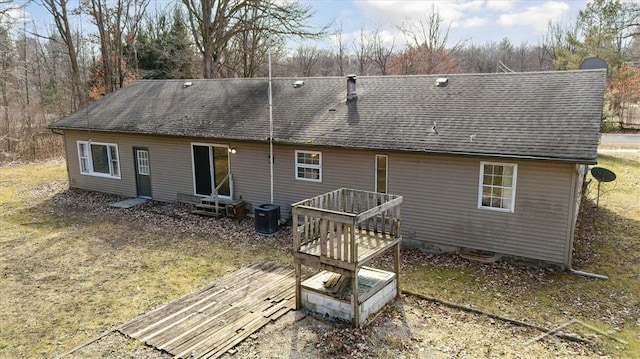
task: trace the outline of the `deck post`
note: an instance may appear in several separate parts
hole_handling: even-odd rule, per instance
[[[301,274],[302,276],[301,266],[300,262],[296,261],[295,264],[295,274],[296,278],[295,289],[295,309],[299,311],[302,307],[301,288]],[[293,224],[292,222],[294,242],[293,247],[294,253],[296,253],[300,250],[301,242],[300,238],[301,234],[298,228],[298,216],[297,212],[294,207],[292,210]],[[305,215],[305,225],[307,218]]]
[[[358,283],[358,268],[353,272],[352,279],[352,300],[353,322],[354,327],[360,327],[359,319],[360,315],[359,310],[360,306],[359,306]]]
[[[293,249],[294,253],[298,252],[300,250],[301,242],[301,234],[298,227],[298,217],[296,209],[292,209],[292,228],[294,240],[293,243]],[[306,215],[305,217],[305,223],[306,221]],[[305,230],[304,227],[303,230]],[[305,227],[306,229],[306,224]]]
[[[394,269],[396,276],[396,298],[400,297],[400,275],[399,277],[400,269],[400,243],[398,243],[394,245],[393,252],[394,265]]]
[[[297,263],[296,261],[295,266],[296,285],[295,292],[295,309],[299,311],[302,307],[301,288],[302,274],[301,265],[298,261]]]

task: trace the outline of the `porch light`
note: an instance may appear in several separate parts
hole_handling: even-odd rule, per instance
[[[235,154],[237,152],[236,148],[228,148],[228,152],[232,154]]]

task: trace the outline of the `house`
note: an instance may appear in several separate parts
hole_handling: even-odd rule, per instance
[[[291,204],[341,187],[403,195],[403,237],[409,245],[448,250],[471,249],[566,266],[571,264],[574,229],[586,166],[596,163],[606,73],[602,70],[552,72],[358,77],[340,78],[273,78],[273,133],[274,203],[281,206],[283,219],[289,217]],[[51,130],[64,135],[69,182],[72,187],[134,197],[141,196],[161,201],[176,201],[178,194],[209,196],[218,185],[220,194],[256,205],[270,202],[269,118],[268,79],[139,80],[50,125]],[[232,172],[233,184],[229,185],[227,174]]]

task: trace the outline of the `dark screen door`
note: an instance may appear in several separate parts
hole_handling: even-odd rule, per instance
[[[144,148],[133,148],[134,152],[136,175],[137,196],[150,198],[152,197],[151,182],[150,166],[149,153],[148,149]]]

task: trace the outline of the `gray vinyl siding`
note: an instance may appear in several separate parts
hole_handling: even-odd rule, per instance
[[[289,219],[291,203],[342,187],[374,191],[376,154],[388,154],[388,192],[403,196],[402,223],[405,239],[416,242],[479,249],[566,265],[570,258],[575,182],[575,165],[537,161],[515,161],[473,157],[348,150],[307,146],[289,146],[275,145],[274,150],[274,202],[281,206],[282,218]],[[236,154],[230,154],[230,167],[234,180],[235,196],[255,206],[269,201],[269,148],[267,144],[212,141],[197,139],[71,131],[65,131],[70,186],[132,197],[136,196],[133,147],[147,147],[149,151],[153,199],[161,201],[175,201],[178,193],[193,194],[193,179],[191,149],[191,143],[226,145],[236,148]],[[478,208],[478,181],[481,161],[516,163],[518,168],[515,207],[514,214]],[[121,172],[121,180],[80,174],[76,140],[86,140],[90,137],[95,142],[118,143]],[[295,180],[295,150],[322,151],[322,182]]]
[[[275,199],[277,204],[284,204],[283,213],[290,216],[290,204],[314,196],[343,187],[373,191],[374,187],[374,155],[364,151],[342,151],[334,149],[321,149],[305,146],[279,146],[274,153],[276,164],[275,177]],[[295,178],[295,150],[321,151],[322,155],[322,181],[318,182],[299,180]]]
[[[531,161],[516,161],[481,158],[375,152],[350,150],[322,149],[323,172],[321,183],[295,180],[295,150],[318,150],[312,147],[280,147],[275,152],[275,202],[281,205],[283,214],[288,216],[291,203],[341,187],[373,190],[375,175],[375,154],[389,154],[389,175],[388,192],[404,196],[402,215],[405,238],[414,241],[492,251],[514,256],[533,258],[559,264],[566,264],[569,257],[570,241],[567,235],[570,231],[574,165]],[[518,174],[514,214],[478,208],[478,197],[480,162],[487,161],[518,164]],[[281,157],[290,160],[282,162]]]
[[[134,197],[136,196],[135,177],[130,174],[133,173],[132,148],[127,151],[125,146],[123,146],[121,137],[113,134],[79,132],[65,131],[65,140],[70,187]],[[120,168],[121,179],[88,175],[80,173],[77,141],[88,141],[90,138],[93,142],[110,143],[117,144]]]
[[[390,156],[389,192],[403,195],[403,229],[407,239],[458,247],[465,247],[542,260],[560,264],[566,264],[570,249],[570,241],[567,235],[571,224],[573,165],[558,164],[530,161],[516,161],[446,156],[428,156],[397,154]],[[510,213],[478,208],[478,185],[481,160],[518,164],[518,171],[514,213]]]
[[[261,144],[242,143],[244,144],[233,144],[238,152],[230,155],[230,170],[233,175],[234,183],[234,193],[236,198],[241,198],[246,202],[254,206],[270,202],[269,155],[269,146]],[[275,164],[279,163],[279,158],[276,158]]]
[[[152,198],[161,201],[175,201],[178,193],[193,194],[193,181],[191,161],[191,141],[177,138],[105,133],[65,131],[70,187],[116,194],[129,197],[136,197],[135,169],[133,147],[146,147],[149,151],[149,156],[152,192]],[[77,140],[85,141],[90,139],[95,142],[116,143],[118,147],[121,175],[121,179],[116,179],[80,174],[77,146]]]

